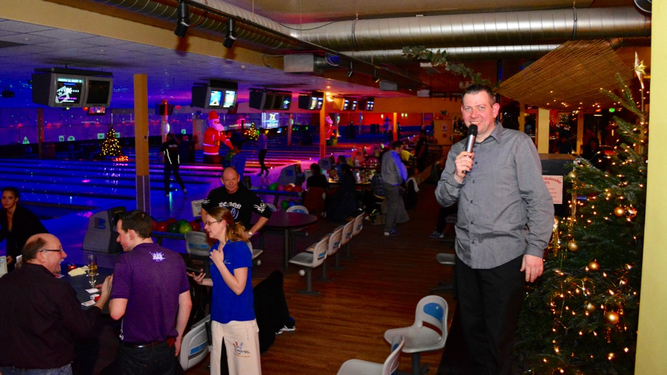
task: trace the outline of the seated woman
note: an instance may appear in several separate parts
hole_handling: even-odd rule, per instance
[[[15,267],[16,257],[21,254],[22,249],[28,238],[35,234],[48,232],[39,219],[32,211],[19,205],[20,194],[17,188],[13,187],[7,187],[3,189],[2,198],[2,207],[0,210],[0,242],[6,239],[7,261],[8,271],[12,271]]]
[[[327,218],[328,218],[334,221],[345,221],[356,213],[357,207],[355,180],[350,167],[348,164],[341,165],[341,170],[338,187],[331,197],[327,207]]]
[[[312,174],[307,180],[307,190],[303,197],[303,205],[308,209],[309,213],[314,215],[319,216],[324,212],[325,206],[325,200],[329,185],[327,178],[321,172],[321,168],[318,164],[314,163],[309,167]]]

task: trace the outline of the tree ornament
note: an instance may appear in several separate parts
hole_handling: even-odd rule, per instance
[[[575,172],[576,171],[570,171],[567,175],[568,178],[571,179],[576,179],[577,175]]]
[[[574,240],[570,240],[567,245],[568,250],[572,252],[577,252],[579,249],[577,242],[573,239]]]
[[[611,311],[612,312],[607,312],[605,317],[606,317],[607,322],[614,325],[618,323],[620,319],[620,317],[618,313]]]
[[[613,212],[616,217],[621,217],[625,215],[625,210],[622,206],[619,206],[615,207]]]
[[[595,311],[596,309],[596,305],[590,302],[586,302],[585,305],[585,310],[591,313]]]
[[[626,218],[629,220],[633,219],[637,214],[637,209],[631,206],[629,206],[625,211]]]
[[[588,265],[588,268],[592,271],[598,271],[600,267],[598,263],[594,260],[595,261],[591,261]]]

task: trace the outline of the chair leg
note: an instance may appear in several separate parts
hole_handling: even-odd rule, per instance
[[[413,353],[412,356],[412,375],[424,375],[427,371],[428,373],[428,364],[424,364],[424,366],[420,366],[420,353]]]
[[[356,256],[351,255],[350,252],[350,242],[348,241],[349,242],[345,245],[346,247],[346,253],[344,257],[346,259],[356,259]]]
[[[312,268],[308,268],[305,272],[306,282],[306,288],[304,291],[303,289],[299,290],[299,293],[309,295],[317,295],[321,294],[317,291],[312,290]]]
[[[335,254],[335,258],[334,256],[335,262],[333,268],[336,269],[343,269],[346,267],[340,264],[340,253],[337,251]]]
[[[327,264],[326,259],[322,264],[322,272],[321,277],[316,280],[324,282],[329,282],[334,280],[333,278],[327,277]]]

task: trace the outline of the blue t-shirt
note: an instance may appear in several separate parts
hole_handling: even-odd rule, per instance
[[[121,339],[126,342],[135,343],[142,343],[165,340],[170,337],[176,337],[178,333],[176,329],[176,319],[179,307],[179,297],[181,293],[189,291],[189,282],[184,262],[180,254],[153,243],[137,245],[132,251],[121,254],[114,268],[113,286],[110,298],[122,298],[128,300],[125,314],[122,323]]]
[[[226,324],[232,321],[250,321],[255,319],[254,302],[251,277],[252,265],[252,255],[250,250],[246,243],[242,241],[227,241],[223,249],[224,255],[224,264],[232,275],[236,269],[248,267],[248,278],[244,290],[239,296],[229,288],[223,279],[217,267],[211,262],[210,272],[213,283],[213,297],[211,307],[211,319],[220,323]],[[219,242],[212,247],[212,251],[218,248]]]

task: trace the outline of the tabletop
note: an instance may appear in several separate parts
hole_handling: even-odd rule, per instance
[[[303,213],[279,211],[275,211],[271,213],[271,217],[264,226],[265,228],[276,229],[284,229],[304,227],[312,224],[317,221],[317,216]],[[255,219],[258,218],[254,215]]]

